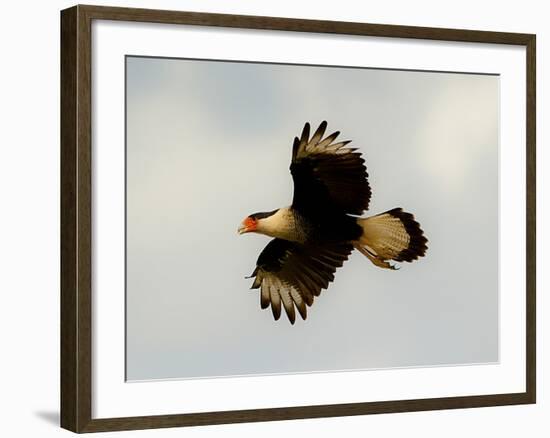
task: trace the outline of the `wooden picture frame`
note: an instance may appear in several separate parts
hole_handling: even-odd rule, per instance
[[[535,118],[535,75],[536,35],[527,34],[311,20],[267,17],[88,6],[80,5],[61,11],[61,427],[78,433],[231,423],[358,415],[536,403],[536,315],[535,274],[536,258],[535,237],[536,197]],[[92,183],[91,131],[92,103],[91,77],[92,63],[92,20],[107,20],[302,32],[497,44],[522,46],[526,48],[526,165],[526,313],[526,392],[514,393],[309,406],[115,418],[92,418],[92,255]]]

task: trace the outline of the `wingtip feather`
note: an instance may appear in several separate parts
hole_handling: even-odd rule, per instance
[[[306,122],[302,131],[302,133],[300,139],[300,144],[301,146],[305,146],[308,142],[309,140],[310,130],[310,126],[309,122]]]

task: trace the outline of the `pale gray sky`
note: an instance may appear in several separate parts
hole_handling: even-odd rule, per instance
[[[497,76],[127,57],[127,378],[135,380],[479,363],[498,361],[498,115],[499,81]],[[380,270],[358,252],[336,273],[336,280],[314,303],[305,322],[300,319],[292,327],[284,317],[275,323],[270,310],[260,310],[258,292],[249,290],[252,281],[244,278],[253,271],[257,257],[270,238],[251,234],[238,237],[236,230],[242,218],[255,211],[268,211],[292,203],[292,182],[289,170],[292,140],[308,120],[314,127],[327,119],[329,132],[338,130],[364,153],[373,194],[368,216],[399,206],[415,214],[430,241],[426,257],[412,264],[404,263],[399,271]]]

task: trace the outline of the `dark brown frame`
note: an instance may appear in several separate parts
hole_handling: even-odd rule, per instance
[[[326,21],[265,17],[89,6],[80,5],[61,11],[61,427],[76,432],[90,432],[310,418],[508,405],[536,403],[536,266],[535,143],[536,79],[535,75],[536,35],[526,34]],[[91,234],[91,22],[99,19],[275,30],[455,41],[518,45],[526,47],[526,104],[527,202],[526,279],[526,392],[503,394],[296,407],[117,418],[92,419],[92,383]]]

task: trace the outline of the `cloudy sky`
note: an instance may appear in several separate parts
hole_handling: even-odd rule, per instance
[[[127,379],[137,380],[482,363],[498,361],[498,77],[482,75],[127,57]],[[350,139],[364,153],[373,194],[368,215],[400,207],[415,214],[429,240],[428,256],[397,271],[380,270],[358,252],[337,272],[335,281],[314,303],[305,322],[299,319],[292,327],[284,316],[275,323],[269,310],[260,310],[258,292],[249,290],[255,261],[270,238],[252,234],[237,236],[236,229],[243,218],[254,211],[269,211],[291,203],[292,183],[289,171],[292,139],[299,134],[306,120],[315,125],[327,119],[329,131],[341,130],[341,139]]]

